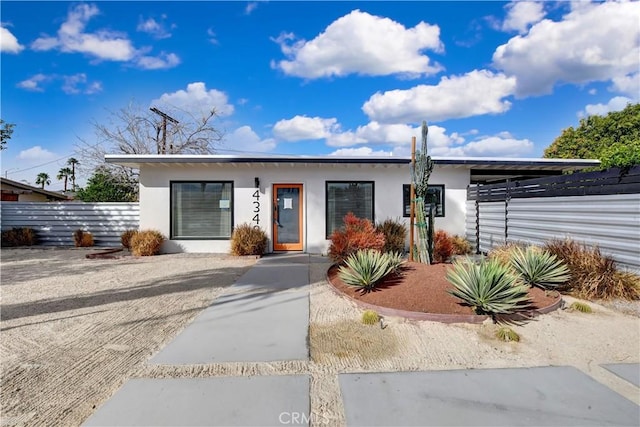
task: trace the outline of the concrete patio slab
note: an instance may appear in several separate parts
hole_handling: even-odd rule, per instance
[[[298,420],[303,419],[302,414],[309,414],[310,407],[309,396],[309,377],[305,375],[290,376],[231,377],[213,378],[169,379],[131,379],[109,400],[92,415],[83,425],[88,426],[264,426],[291,424],[292,417]]]
[[[225,362],[262,362],[292,360],[307,360],[309,352],[307,345],[309,310],[309,294],[307,289],[277,292],[249,292],[225,294],[217,299],[171,342],[150,360],[150,364],[203,364]]]
[[[633,384],[637,387],[640,387],[640,364],[636,363],[620,363],[618,364],[609,364],[601,365],[606,369],[615,374],[621,378]]]
[[[580,426],[629,425],[636,426],[640,424],[640,407],[573,367],[541,367],[536,368],[502,369],[356,374],[341,374],[339,380],[344,400],[347,424],[351,426],[436,426],[450,425],[473,426]]]

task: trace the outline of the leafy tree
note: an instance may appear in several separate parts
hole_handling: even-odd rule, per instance
[[[70,176],[72,180],[72,190],[75,191],[76,187],[76,183],[75,179],[76,177],[75,170],[76,172],[76,167],[79,163],[79,161],[72,157],[68,159],[67,164],[67,165],[71,166],[71,174]],[[65,186],[65,192],[66,190],[66,184]]]
[[[4,120],[0,119],[0,151],[6,149],[6,144],[10,139],[12,135],[15,124],[7,123]]]
[[[106,167],[99,167],[94,172],[87,182],[87,186],[77,190],[76,197],[85,202],[128,202],[137,201],[137,192],[138,186],[136,181],[117,173]]]
[[[67,186],[68,180],[72,175],[72,171],[69,167],[65,167],[60,169],[56,177],[57,180],[64,180],[64,192],[68,191],[67,190]]]
[[[50,177],[47,173],[43,172],[42,172],[38,174],[35,182],[37,185],[41,185],[41,188],[44,189],[45,185],[50,185],[51,183]]]
[[[570,127],[564,130],[561,134],[550,146],[545,149],[544,158],[577,158],[581,159],[592,158],[600,159],[602,168],[615,167],[628,167],[640,163],[640,104],[629,104],[625,109],[615,112],[611,112],[605,116],[593,115],[580,120],[580,125],[576,128]]]

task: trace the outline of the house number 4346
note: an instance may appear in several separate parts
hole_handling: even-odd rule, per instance
[[[253,203],[253,211],[254,215],[252,219],[252,221],[255,225],[254,224],[254,228],[259,228],[260,219],[259,214],[260,216],[260,193],[259,189],[256,189],[256,190],[253,194],[252,198],[254,199],[252,203]]]

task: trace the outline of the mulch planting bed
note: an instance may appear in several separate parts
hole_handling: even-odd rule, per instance
[[[446,273],[452,264],[439,264],[427,265],[408,261],[403,267],[400,274],[393,277],[386,278],[372,291],[364,293],[354,287],[349,286],[343,283],[338,276],[338,266],[332,266],[328,272],[328,280],[338,291],[360,302],[376,306],[413,312],[468,316],[475,314],[471,307],[463,305],[460,300],[446,292],[454,287],[446,280]],[[529,292],[532,303],[532,310],[544,309],[553,305],[559,301],[560,295],[547,295],[544,290],[532,287]]]

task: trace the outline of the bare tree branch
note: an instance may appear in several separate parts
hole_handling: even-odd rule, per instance
[[[104,158],[105,154],[162,154],[162,118],[149,110],[131,101],[128,106],[116,111],[111,111],[108,123],[92,122],[95,133],[95,141],[88,141],[80,139],[80,143],[75,145],[79,156],[83,158],[81,164],[85,171],[92,171],[101,166],[105,166]],[[164,112],[178,119],[178,123],[168,123],[166,135],[166,154],[211,154],[215,152],[215,147],[222,139],[224,135],[222,131],[214,127],[213,122],[218,116],[215,108],[200,114],[167,105],[162,105]],[[137,177],[137,172],[113,165],[108,165],[109,168],[122,174],[129,179]]]

